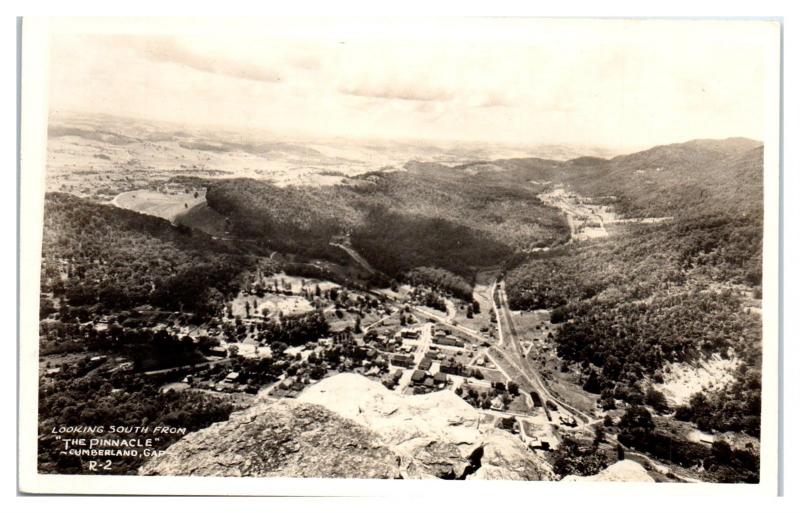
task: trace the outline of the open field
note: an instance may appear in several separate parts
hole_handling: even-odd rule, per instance
[[[542,341],[546,339],[549,333],[553,332],[553,327],[550,321],[550,312],[546,310],[537,310],[535,311],[512,311],[511,314],[520,340],[529,341]]]
[[[240,292],[231,304],[232,312],[234,316],[247,317],[246,303],[250,305],[250,315],[253,317],[261,317],[263,309],[267,308],[269,311],[268,315],[276,314],[280,312],[287,316],[297,315],[309,312],[314,310],[313,305],[305,298],[301,296],[276,294],[267,293],[261,298],[254,295],[247,294]],[[254,300],[257,306],[253,307]]]
[[[570,158],[580,156],[582,151],[572,147],[539,146],[535,149],[491,144],[432,145],[401,141],[345,140],[341,138],[304,140],[277,137],[272,133],[250,129],[238,132],[205,128],[187,132],[186,127],[169,123],[93,114],[51,112],[47,157],[48,191],[60,191],[107,201],[119,193],[180,175],[207,177],[247,177],[269,181],[278,186],[300,185],[321,186],[355,182],[353,176],[379,169],[389,171],[401,170],[406,162],[412,159],[462,164],[479,160],[528,156],[532,150],[541,157]],[[589,153],[598,154],[599,148],[585,148]]]
[[[241,291],[231,303],[232,312],[234,316],[246,317],[247,313],[245,303],[249,304],[251,316],[261,317],[263,308],[269,309],[268,316],[281,312],[287,316],[303,314],[314,310],[314,306],[303,294],[308,293],[315,294],[317,286],[322,294],[329,290],[339,288],[339,285],[329,281],[294,276],[283,273],[277,273],[263,278],[260,283],[263,287],[270,288],[274,292],[265,292],[259,297],[253,289]],[[254,283],[250,286],[255,287],[259,283]],[[286,294],[274,291],[286,291]]]
[[[546,379],[547,385],[554,397],[563,401],[586,414],[593,415],[597,413],[596,405],[599,398],[599,394],[591,394],[583,390],[580,385],[574,383],[574,374],[568,373],[552,372],[550,375],[553,379]]]
[[[162,218],[174,223],[176,217],[192,208],[205,202],[205,191],[187,191],[164,192],[148,189],[138,189],[117,195],[111,203],[115,206]]]
[[[479,368],[479,369],[483,376],[483,380],[489,382],[500,382],[505,383],[507,380],[505,376],[502,372],[498,370],[494,370],[483,368]]]
[[[340,288],[339,284],[328,281],[289,275],[281,272],[269,276],[264,278],[264,284],[273,284],[277,283],[283,290],[291,290],[294,294],[298,294],[302,293],[304,289],[314,292],[317,285],[322,292]]]
[[[476,332],[483,328],[490,326],[491,298],[491,285],[498,271],[493,269],[478,272],[476,278],[476,282],[473,288],[473,298],[479,305],[479,313],[475,313],[471,319],[467,317],[467,307],[465,302],[458,300],[456,302],[457,307],[454,319],[458,324]]]
[[[340,318],[332,311],[325,312],[325,317],[329,325],[332,332],[340,331],[346,328],[354,328],[358,314],[344,311],[342,317]],[[380,320],[383,316],[373,312],[371,313],[366,313],[361,319],[361,326],[365,327]]]
[[[514,413],[530,414],[530,413],[534,412],[534,408],[532,408],[532,404],[529,404],[529,400],[526,394],[519,394],[509,403],[508,410],[509,412]]]
[[[591,203],[589,198],[585,198],[567,191],[563,187],[558,187],[539,196],[544,203],[561,209],[566,216],[571,230],[571,239],[578,241],[605,237],[609,236],[604,224],[614,221],[618,216],[606,205],[595,205]]]
[[[223,343],[222,345],[227,349],[235,347],[238,355],[240,355],[245,358],[251,359],[272,358],[272,350],[268,347],[260,346],[248,336],[243,342],[229,343]]]

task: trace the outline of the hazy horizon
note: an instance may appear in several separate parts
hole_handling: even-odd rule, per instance
[[[50,80],[50,110],[102,114],[202,128],[268,133],[285,138],[345,138],[384,141],[413,141],[440,144],[466,143],[526,147],[554,145],[605,148],[616,154],[696,139],[742,137],[763,141],[763,56],[757,43],[764,39],[761,24],[730,22],[587,20],[496,19],[351,20],[343,19],[245,20],[241,19],[205,20],[78,19],[52,21]]]
[[[375,145],[398,146],[421,146],[428,145],[434,148],[455,150],[458,145],[471,149],[486,149],[507,150],[511,152],[530,152],[529,157],[553,160],[568,160],[573,157],[562,159],[538,155],[543,150],[549,148],[559,148],[575,151],[578,156],[600,157],[608,159],[640,152],[656,147],[682,144],[700,140],[748,139],[763,144],[763,140],[736,135],[718,138],[702,138],[665,141],[651,145],[614,148],[610,146],[554,143],[518,143],[498,141],[443,139],[425,139],[410,137],[380,137],[376,136],[350,137],[335,135],[323,135],[305,134],[297,135],[277,134],[265,129],[255,128],[244,128],[221,124],[191,124],[162,120],[86,111],[59,111],[54,113],[56,118],[50,118],[50,125],[63,123],[76,118],[89,117],[107,117],[166,128],[183,132],[196,137],[205,137],[222,142],[239,142],[254,143],[265,142],[269,140],[294,143],[321,144],[344,141],[355,146]],[[228,139],[218,139],[219,135]],[[584,154],[578,150],[588,150]]]

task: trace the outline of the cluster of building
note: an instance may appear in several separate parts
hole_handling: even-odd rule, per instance
[[[414,394],[420,394],[427,393],[432,391],[444,389],[448,382],[446,374],[440,371],[433,375],[429,372],[420,368],[418,368],[412,373],[411,380],[412,389]]]
[[[453,335],[450,329],[442,328],[438,328],[434,330],[433,337],[433,342],[438,345],[462,348],[466,347],[465,346],[465,341]]]
[[[441,361],[439,367],[441,372],[460,376],[471,377],[473,374],[473,372],[455,358],[451,356],[448,356]]]
[[[415,362],[414,357],[410,354],[392,354],[390,358],[390,363],[393,365],[398,367],[411,368],[413,367]]]
[[[397,386],[403,374],[402,369],[396,369],[396,370],[385,375],[381,381],[382,384],[391,390],[394,390]]]
[[[409,346],[404,346],[403,343],[406,340],[418,340],[421,336],[419,330],[402,330],[391,335],[370,333],[365,337],[365,341],[371,342],[374,347],[385,352],[401,352],[408,353],[413,352],[413,348]]]
[[[239,392],[253,394],[258,393],[259,387],[249,382],[241,372],[232,371],[227,373],[223,379],[216,381],[191,374],[185,376],[180,382],[191,387],[208,389],[218,392],[230,392],[228,393]]]

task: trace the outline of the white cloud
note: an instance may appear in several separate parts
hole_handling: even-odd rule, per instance
[[[272,68],[251,62],[243,62],[236,60],[235,56],[225,55],[216,55],[194,51],[191,47],[171,38],[158,38],[145,40],[142,49],[146,58],[156,62],[162,62],[171,63],[187,67],[198,71],[228,76],[233,78],[271,83],[281,81],[281,75]]]
[[[536,20],[354,20],[292,20],[204,22],[193,20],[140,24],[137,33],[120,21],[103,24],[103,34],[91,34],[101,22],[66,23],[53,37],[51,96],[53,107],[105,112],[183,122],[265,128],[290,134],[461,139],[533,143],[567,143],[633,147],[673,142],[697,137],[760,136],[763,105],[763,50],[767,34],[764,24],[740,22]]]

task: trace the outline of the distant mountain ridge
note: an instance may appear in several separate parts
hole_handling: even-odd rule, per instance
[[[683,143],[658,146],[639,152],[607,159],[586,157],[563,161],[534,158],[479,160],[457,165],[410,160],[400,170],[378,171],[354,176],[337,185],[280,187],[263,180],[225,179],[212,182],[207,193],[208,206],[228,221],[232,236],[261,239],[277,249],[319,258],[337,258],[338,252],[327,245],[332,237],[350,232],[357,251],[379,269],[393,276],[419,266],[442,267],[468,278],[473,268],[500,263],[521,249],[550,245],[566,237],[567,229],[562,212],[542,204],[537,195],[558,182],[587,197],[607,198],[624,217],[671,217],[694,213],[738,212],[755,216],[762,208],[763,148],[758,141],[741,138],[720,140],[694,140]],[[184,222],[192,227],[192,216],[186,216]]]
[[[738,155],[762,146],[760,142],[744,138],[729,138],[720,140],[710,139],[702,139],[692,140],[682,143],[656,146],[646,150],[630,154],[618,156],[610,159],[609,164],[615,167],[626,168],[673,165],[689,165],[714,159],[723,159]]]
[[[750,212],[762,209],[763,146],[760,142],[742,138],[719,140],[695,140],[684,143],[656,147],[637,153],[616,157],[597,169],[597,173],[582,176],[570,184],[584,194],[611,195],[620,197],[620,209],[633,215],[652,216],[683,214],[688,208],[697,211],[730,211]]]

